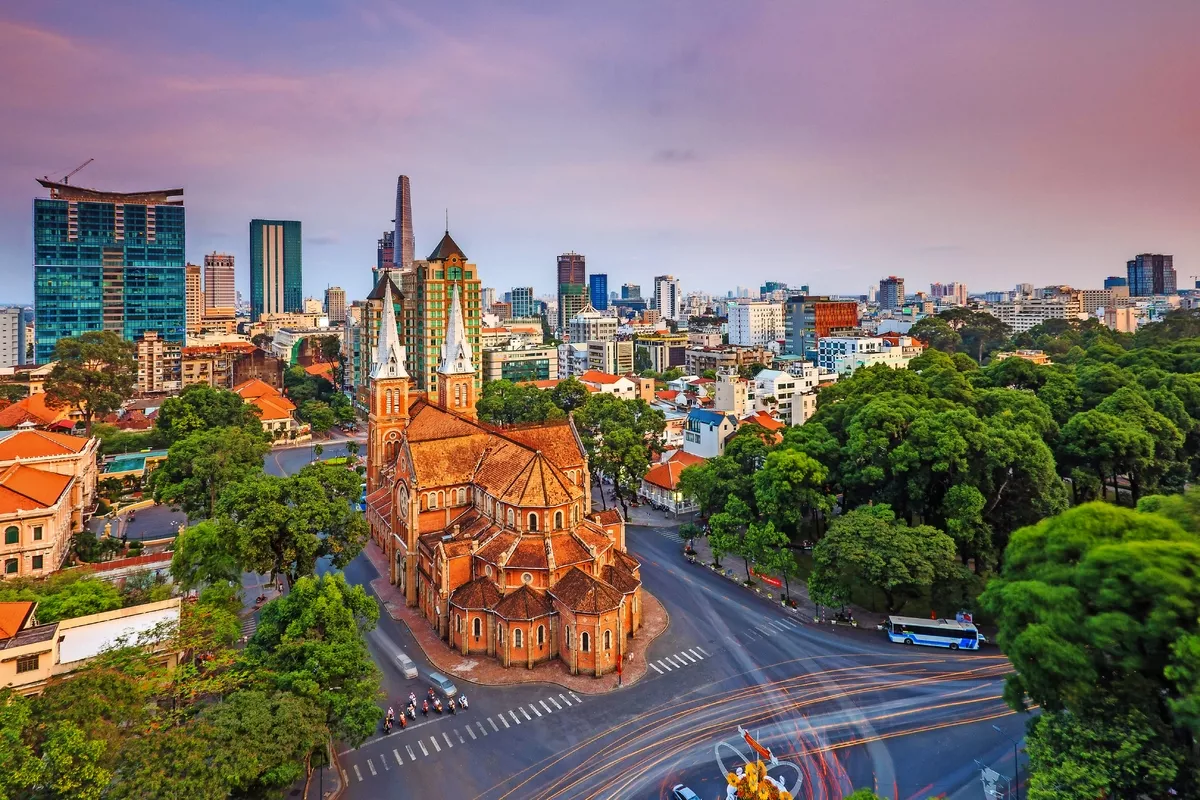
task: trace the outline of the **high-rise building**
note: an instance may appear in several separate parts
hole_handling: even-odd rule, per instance
[[[141,393],[155,393],[178,391],[181,387],[181,357],[182,349],[179,344],[163,340],[155,331],[147,331],[136,340],[136,353],[138,373],[136,384],[137,391]]]
[[[394,256],[394,231],[384,231],[381,237],[377,242],[377,264],[373,269],[372,283],[373,287],[378,281],[379,273],[385,270],[390,270],[395,268]]]
[[[0,308],[0,369],[25,364],[27,347],[26,338],[26,332],[23,309],[19,307]]]
[[[257,321],[262,314],[298,312],[303,311],[301,222],[255,219],[250,222],[251,285],[251,321]]]
[[[879,281],[879,294],[878,301],[881,309],[899,309],[903,307],[905,300],[904,278],[894,276],[890,276]]]
[[[965,284],[960,282],[951,282],[947,284],[943,284],[939,282],[931,284],[930,291],[930,297],[935,300],[942,300],[945,302],[960,305],[966,305],[968,298],[967,288]]]
[[[1128,284],[1130,296],[1137,297],[1174,294],[1177,288],[1176,276],[1172,255],[1152,254],[1139,254],[1134,259],[1127,262]]]
[[[417,391],[436,392],[439,387],[439,360],[450,317],[452,295],[455,290],[459,291],[462,319],[462,333],[470,347],[471,364],[481,364],[481,285],[476,265],[471,263],[447,231],[436,248],[426,261],[413,261],[413,269],[398,274],[403,302],[403,313],[400,323],[401,340],[406,349],[408,370]],[[480,376],[474,375],[476,395],[481,391]]]
[[[415,241],[412,223],[410,184],[408,176],[400,175],[397,184],[394,240],[394,260],[396,268],[403,272],[408,271],[412,269],[415,256]]]
[[[341,287],[333,286],[325,290],[324,310],[329,319],[331,324],[339,324],[344,322],[346,317],[346,293]]]
[[[234,255],[213,252],[204,256],[204,298],[205,308],[233,308],[237,306]]]
[[[1013,294],[1019,297],[1032,297],[1034,293],[1034,286],[1030,283],[1020,283],[1015,285]]]
[[[839,331],[847,331],[858,327],[860,323],[858,302],[835,300],[827,296],[798,295],[788,299],[784,311],[784,321],[785,353],[815,359],[818,349],[818,340]]]
[[[748,347],[768,345],[782,339],[784,335],[783,320],[783,304],[779,303],[741,300],[728,306],[728,344]]]
[[[91,331],[110,330],[131,341],[149,329],[158,332],[167,340],[183,344],[186,326],[185,291],[185,216],[181,189],[123,193],[93,190],[42,179],[38,182],[50,192],[50,197],[34,199],[34,243],[36,362],[51,361],[57,340]]]
[[[202,289],[202,270],[199,265],[187,264],[185,268],[185,309],[186,329],[188,333],[195,333],[201,330],[205,306],[205,298]]]
[[[508,293],[509,297],[506,301],[511,303],[512,318],[528,318],[536,316],[538,312],[532,287],[515,287]]]
[[[1127,277],[1117,276],[1111,276],[1106,278],[1103,284],[1103,289],[1112,289],[1116,287],[1128,287],[1128,281]]]
[[[604,311],[608,309],[609,305],[607,274],[603,273],[593,273],[589,279],[589,292],[591,305],[597,310]]]
[[[566,331],[569,321],[587,304],[588,298],[586,279],[585,257],[581,254],[570,252],[558,256],[557,267],[558,305],[556,330],[561,333]]]
[[[481,289],[481,301],[484,309],[488,309],[497,302],[496,293],[495,289],[491,287],[485,287]]]
[[[679,321],[682,315],[682,297],[680,281],[669,274],[654,277],[654,293],[655,305],[662,318],[674,321]]]
[[[621,290],[621,300],[634,300],[641,299],[641,289],[640,285],[628,283],[622,285]]]

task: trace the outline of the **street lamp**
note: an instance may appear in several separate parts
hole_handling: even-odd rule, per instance
[[[1018,741],[1007,734],[997,725],[993,724],[992,728],[1012,743],[1014,754],[1014,790],[1017,800],[1020,800],[1019,765],[1019,757],[1018,753],[1019,749]]]

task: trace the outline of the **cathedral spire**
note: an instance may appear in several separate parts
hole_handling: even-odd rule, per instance
[[[475,370],[471,360],[471,349],[467,336],[462,309],[459,284],[455,283],[453,288],[450,311],[445,338],[442,348],[441,361],[438,372],[443,375],[457,375],[474,374]]]
[[[377,343],[373,353],[372,366],[370,375],[371,379],[405,378],[409,377],[405,367],[405,349],[400,345],[392,295],[392,279],[386,271],[383,276],[384,290],[382,301],[383,306]]]

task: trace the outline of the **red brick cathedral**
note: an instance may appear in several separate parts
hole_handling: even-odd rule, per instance
[[[503,665],[531,667],[557,657],[574,673],[603,674],[615,670],[641,620],[641,587],[638,562],[625,552],[624,523],[615,511],[592,513],[587,457],[571,421],[502,429],[477,421],[475,376],[457,283],[452,291],[434,394],[411,391],[393,305],[402,303],[387,272],[381,274],[383,309],[370,376],[367,469],[367,512],[372,537],[389,558],[391,582],[401,587],[409,607],[417,607],[448,645],[464,654],[492,655]]]

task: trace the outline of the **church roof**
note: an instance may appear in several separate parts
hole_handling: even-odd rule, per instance
[[[468,259],[453,239],[447,230],[436,248],[426,260],[433,261],[443,261],[449,259],[452,255],[456,255],[464,262]]]
[[[553,611],[551,604],[545,597],[532,589],[527,584],[522,586],[506,595],[494,608],[497,615],[507,620],[529,620],[550,615]]]
[[[445,338],[441,352],[441,361],[437,372],[443,375],[473,375],[476,370],[471,360],[471,348],[466,336],[466,326],[463,318],[461,292],[459,284],[455,283],[452,290],[450,309]]]
[[[622,592],[596,579],[577,568],[573,568],[549,590],[551,595],[573,611],[594,614],[618,608],[623,598]]]
[[[394,302],[398,302],[404,300],[399,286],[396,282],[396,277],[399,273],[392,270],[381,270],[374,286],[366,299],[371,300],[383,300],[385,289],[385,279],[390,279]]]
[[[449,602],[454,605],[467,610],[476,610],[493,609],[501,599],[501,594],[491,579],[480,576],[464,584],[454,591]]]
[[[556,465],[561,468],[582,467],[584,463],[584,454],[569,421],[561,420],[528,427],[503,429],[503,435],[535,450],[541,451]]]
[[[622,567],[614,565],[607,565],[601,568],[601,579],[623,594],[633,593],[640,585],[640,580]]]
[[[418,398],[410,407],[410,422],[406,430],[407,441],[412,442],[463,436],[469,436],[485,433],[484,429],[465,418],[450,412],[423,398]]]
[[[503,492],[497,495],[499,501],[521,507],[542,507],[567,504],[582,491],[572,485],[559,470],[540,452],[535,452]]]

